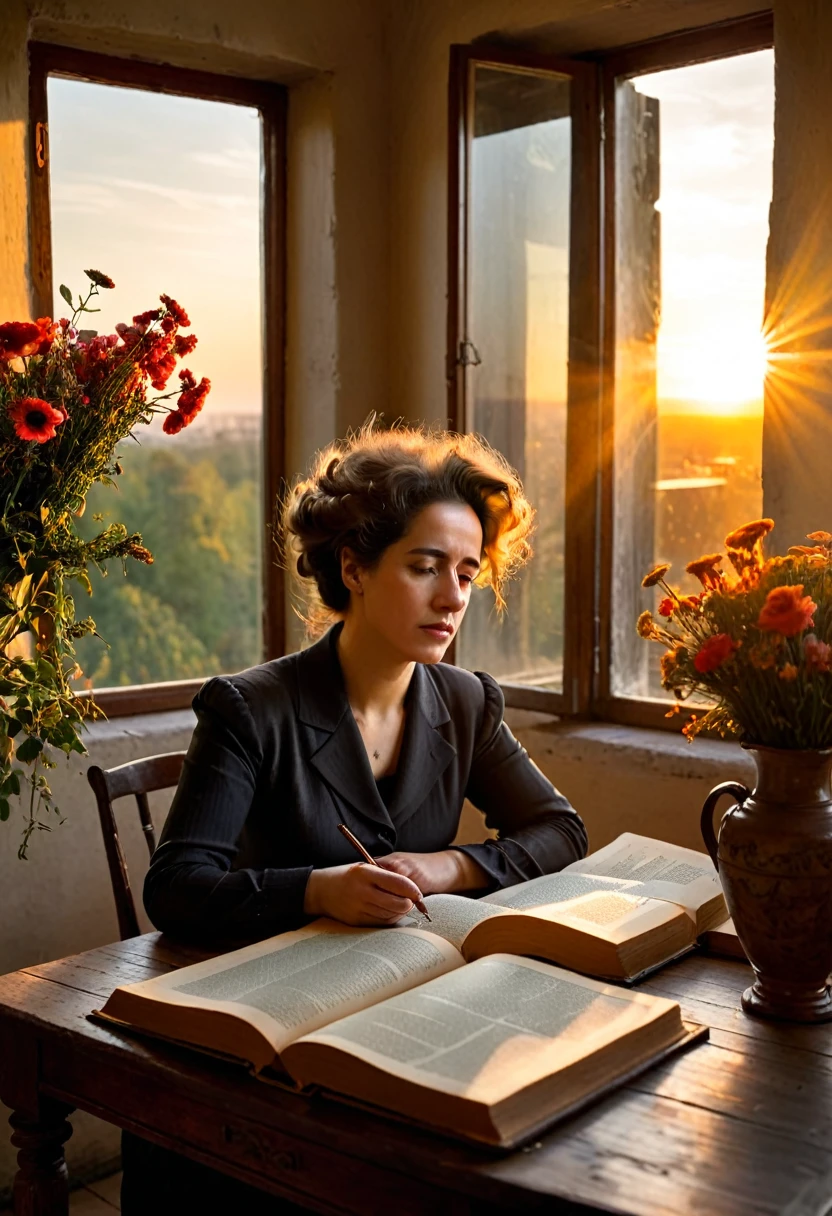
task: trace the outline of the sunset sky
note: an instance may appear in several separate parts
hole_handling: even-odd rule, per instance
[[[766,353],[760,332],[763,319],[766,251],[772,178],[774,78],[772,50],[640,77],[633,81],[637,90],[660,100],[662,287],[662,320],[658,343],[658,398],[700,403],[704,413],[760,412]]]
[[[114,278],[116,290],[100,294],[101,313],[86,323],[100,332],[112,332],[115,324],[154,305],[162,291],[175,297],[188,312],[200,345],[186,361],[196,375],[211,378],[210,414],[261,411],[259,198],[260,126],[258,113],[250,108],[52,78],[48,93],[51,159],[55,316],[65,315],[66,306],[56,292],[62,282],[75,292],[87,283],[82,270],[93,266]]]

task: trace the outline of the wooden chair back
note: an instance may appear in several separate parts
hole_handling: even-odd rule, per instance
[[[94,765],[87,770],[87,779],[95,794],[115,901],[121,940],[139,935],[140,931],[124,853],[120,842],[113,801],[129,795],[135,796],[142,830],[148,847],[148,855],[152,857],[157,841],[148,801],[148,794],[156,790],[177,786],[186,753],[178,751],[145,758],[106,770]]]

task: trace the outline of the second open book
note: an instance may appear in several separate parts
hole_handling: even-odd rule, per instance
[[[627,833],[605,849],[558,874],[535,879],[479,901],[445,894],[426,898],[433,923],[406,921],[393,928],[361,930],[325,920],[161,977],[116,989],[101,1013],[110,1020],[249,1062],[257,1073],[277,1069],[300,1085],[317,1085],[453,1133],[497,1145],[512,1145],[692,1038],[676,1002],[615,988],[536,960],[544,957],[580,971],[627,978],[677,954],[724,916],[724,902],[709,858]]]

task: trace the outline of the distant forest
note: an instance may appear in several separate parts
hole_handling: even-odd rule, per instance
[[[243,669],[261,660],[261,518],[259,444],[245,431],[238,439],[228,432],[198,443],[148,441],[142,446],[128,440],[118,453],[124,471],[117,479],[117,488],[95,485],[77,527],[88,538],[108,523],[118,521],[140,534],[156,560],[149,567],[129,559],[124,566],[111,562],[106,578],[91,570],[92,599],[76,584],[76,616],[92,615],[102,638],[84,638],[78,645],[78,659],[84,671],[78,686],[106,687],[200,677]]]

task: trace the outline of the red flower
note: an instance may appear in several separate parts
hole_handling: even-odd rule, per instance
[[[803,646],[806,668],[810,672],[828,673],[832,668],[832,647],[828,644],[820,641],[812,634],[805,639]]]
[[[660,601],[658,608],[659,615],[668,618],[672,616],[675,606],[673,599],[669,597],[665,597]]]
[[[163,431],[171,435],[179,433],[187,423],[185,419],[178,409],[175,409],[166,417],[163,423]]]
[[[149,326],[159,318],[160,309],[149,309],[133,317],[133,326],[137,329],[139,333],[144,334]]]
[[[87,277],[97,286],[106,289],[113,289],[115,285],[114,281],[107,275],[95,269],[84,270]]]
[[[177,409],[189,423],[203,407],[205,399],[210,391],[211,381],[203,376],[199,383],[185,388],[179,398]]]
[[[718,634],[707,639],[694,657],[694,666],[698,672],[703,674],[713,671],[723,664],[739,646],[728,634]]]
[[[795,636],[813,625],[813,614],[818,606],[809,596],[803,596],[803,584],[774,587],[769,593],[756,623],[757,627],[762,631],[775,632],[787,637]]]
[[[53,325],[50,318],[40,318],[35,322],[6,322],[0,326],[0,360],[8,361],[14,358],[46,353],[51,345],[58,325]]]
[[[13,404],[8,412],[14,423],[15,432],[20,439],[42,443],[55,437],[55,428],[65,420],[65,414],[55,409],[47,402],[39,398],[27,397]]]
[[[160,299],[177,323],[184,328],[190,327],[190,319],[184,309],[179,305],[177,301],[168,295],[162,294]]]
[[[197,336],[193,334],[184,336],[177,334],[174,341],[174,347],[176,355],[181,358],[186,356],[193,351],[198,341]]]

